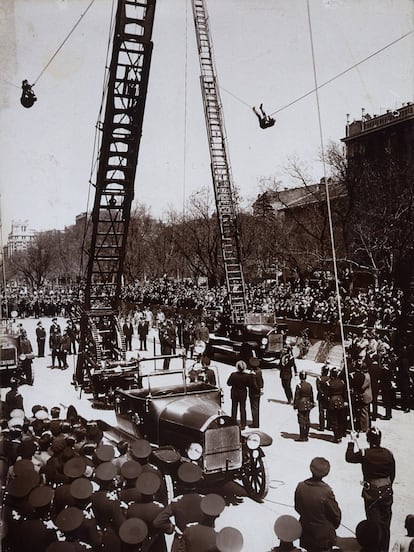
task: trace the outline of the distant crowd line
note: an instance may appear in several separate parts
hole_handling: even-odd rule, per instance
[[[277,317],[328,323],[334,323],[339,319],[335,293],[327,283],[321,280],[317,286],[297,283],[273,283],[246,284],[246,297],[248,310],[254,312],[274,312]],[[167,278],[158,278],[136,281],[125,286],[122,293],[122,298],[127,304],[150,308],[155,315],[158,310],[189,310],[226,312],[228,305],[228,295],[225,286],[212,287],[198,286],[194,280],[188,279],[177,281]],[[342,308],[343,322],[347,324],[378,329],[394,329],[401,312],[401,291],[394,288],[387,282],[378,287],[370,286],[366,289],[358,290],[351,294],[342,289]],[[82,287],[76,284],[70,286],[50,285],[35,289],[10,284],[6,290],[8,313],[16,311],[19,317],[63,316],[68,317],[76,304],[82,301]],[[2,298],[2,307],[4,312],[6,303],[4,292]]]

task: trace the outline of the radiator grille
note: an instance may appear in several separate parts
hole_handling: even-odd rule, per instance
[[[226,470],[232,470],[240,468],[242,464],[242,458],[240,440],[240,432],[238,426],[233,426],[229,427],[224,427],[209,429],[205,432],[204,459],[204,469],[205,473],[209,473]]]

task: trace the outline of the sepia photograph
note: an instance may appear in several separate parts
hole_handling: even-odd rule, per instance
[[[1,550],[5,552],[253,552],[414,552],[414,502],[410,481],[414,445],[414,0],[1,0],[0,5],[0,392]]]

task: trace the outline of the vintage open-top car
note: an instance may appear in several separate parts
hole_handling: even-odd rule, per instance
[[[127,390],[120,389],[116,390],[115,405],[118,427],[125,434],[149,440],[161,453],[154,452],[162,468],[162,461],[165,455],[162,451],[167,450],[168,459],[176,458],[175,467],[168,466],[168,471],[176,485],[176,470],[182,462],[190,461],[195,462],[202,468],[206,485],[210,485],[235,480],[241,481],[248,495],[256,500],[261,500],[267,494],[268,488],[267,468],[265,464],[263,447],[272,444],[272,438],[258,429],[241,430],[237,422],[225,413],[222,408],[222,393],[219,385],[202,381],[190,382],[184,370],[170,370],[163,373],[155,372],[142,376],[143,388]],[[216,382],[220,381],[216,372]]]

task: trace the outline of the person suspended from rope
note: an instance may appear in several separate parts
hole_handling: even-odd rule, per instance
[[[32,89],[32,85],[30,85],[26,79],[22,81],[22,94],[20,100],[21,103],[23,107],[28,108],[32,107],[37,100],[37,98]]]
[[[271,127],[275,124],[275,119],[272,117],[266,114],[263,109],[263,104],[260,104],[259,109],[258,111],[255,106],[252,108],[254,112],[258,118],[260,127],[261,129],[265,129]]]

